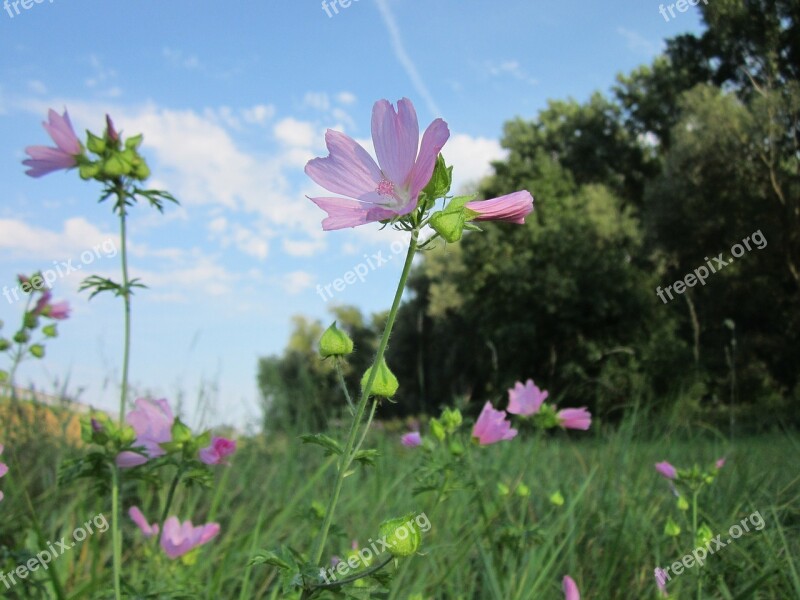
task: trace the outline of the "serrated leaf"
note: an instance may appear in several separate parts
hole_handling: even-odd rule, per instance
[[[250,559],[248,566],[267,564],[282,569],[292,569],[293,566],[282,558],[275,552],[267,550],[261,551]]]
[[[380,454],[377,450],[373,449],[369,449],[367,450],[359,450],[354,457],[354,460],[359,462],[364,465],[375,466],[375,461]]]
[[[331,437],[324,434],[305,434],[300,436],[300,439],[305,443],[318,445],[326,449],[326,456],[333,454],[342,455],[343,451],[340,443]]]

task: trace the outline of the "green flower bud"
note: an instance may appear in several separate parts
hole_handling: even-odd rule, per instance
[[[143,134],[138,134],[138,135],[130,137],[125,141],[125,149],[136,150],[141,143],[143,139]]]
[[[330,327],[325,331],[320,341],[320,353],[322,357],[337,356],[343,356],[352,353],[354,347],[352,339],[343,331],[337,328],[335,320]]]
[[[388,520],[383,522],[380,526],[379,533],[381,537],[385,537],[390,553],[396,557],[406,557],[415,553],[421,544],[421,531],[414,518],[413,512],[403,517]]]
[[[549,404],[543,403],[538,412],[533,415],[532,418],[535,425],[544,429],[550,429],[559,426],[559,420],[555,408]]]
[[[549,497],[549,501],[556,506],[563,506],[565,500],[563,496],[560,491],[556,491]]]
[[[179,418],[176,418],[173,423],[171,430],[173,442],[181,443],[190,441],[192,438],[192,433],[190,428],[181,422]]]
[[[696,540],[696,546],[698,547],[707,545],[714,537],[711,529],[707,524],[703,524],[697,531]]]
[[[28,329],[35,329],[38,325],[38,316],[32,312],[27,312],[24,316],[24,326]]]
[[[23,330],[19,330],[13,337],[13,341],[19,344],[26,343],[30,338],[29,334]]]
[[[452,455],[457,456],[461,456],[464,452],[464,447],[462,443],[457,440],[452,440],[449,446],[449,449]]]
[[[35,344],[30,346],[29,350],[32,355],[37,358],[43,358],[45,353],[45,347],[40,344]]]
[[[151,173],[150,169],[144,160],[140,160],[140,162],[134,166],[133,172],[133,176],[138,179],[142,181],[148,179]]]
[[[432,419],[429,424],[432,435],[440,441],[440,442],[445,440],[446,434],[445,430],[442,424],[436,419]]]
[[[57,337],[57,329],[56,324],[49,324],[42,328],[42,333],[47,337],[52,338]]]
[[[87,131],[87,148],[92,152],[99,155],[103,154],[106,148],[106,140],[95,135]]]
[[[685,511],[689,509],[689,504],[687,500],[682,496],[681,495],[678,499],[677,504],[678,509],[682,511]]]
[[[504,483],[498,481],[497,486],[498,492],[500,496],[507,496],[510,494],[510,490],[509,486]]]
[[[521,497],[529,497],[531,493],[529,487],[523,483],[519,483],[515,491],[516,494]]]
[[[681,534],[681,529],[679,525],[670,517],[669,517],[665,526],[664,533],[668,536],[672,537],[676,537]]]
[[[378,366],[377,370],[369,396],[380,396],[390,398],[394,396],[399,387],[399,383],[397,379],[388,367],[384,358]],[[362,376],[361,385],[362,395],[366,390],[366,386],[373,370],[376,365],[372,365]]]
[[[105,175],[112,178],[121,176],[130,173],[130,165],[124,161],[120,155],[116,154],[113,155],[103,162],[102,166],[102,170]]]
[[[96,162],[88,162],[80,164],[79,169],[79,174],[82,179],[87,180],[95,178],[100,173],[101,169],[100,164]]]
[[[6,351],[11,345],[9,341],[3,338],[0,338],[0,352]]]
[[[463,420],[462,416],[459,410],[446,408],[443,412],[441,417],[441,421],[447,433],[453,433],[459,428]]]

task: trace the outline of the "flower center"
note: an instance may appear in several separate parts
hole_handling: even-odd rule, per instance
[[[395,188],[393,183],[385,178],[381,180],[376,189],[377,193],[384,197],[394,197],[395,193]]]

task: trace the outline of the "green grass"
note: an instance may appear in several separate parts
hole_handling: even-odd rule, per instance
[[[654,471],[653,463],[666,459],[678,466],[707,465],[725,453],[729,460],[713,485],[702,491],[700,517],[717,534],[758,510],[766,522],[763,530],[749,532],[708,558],[706,565],[674,578],[668,587],[672,598],[695,598],[696,574],[701,571],[706,582],[705,598],[783,600],[800,597],[800,478],[797,461],[800,437],[785,433],[738,439],[732,448],[714,432],[699,427],[676,429],[656,437],[638,433],[649,424],[630,421],[603,433],[542,436],[523,431],[516,440],[475,450],[475,471],[481,486],[477,496],[454,480],[454,488],[437,504],[436,493],[412,494],[427,461],[421,450],[401,448],[397,433],[373,432],[367,445],[382,452],[376,468],[360,468],[347,479],[326,556],[345,553],[354,538],[365,544],[385,518],[424,511],[432,525],[419,555],[399,563],[389,598],[485,599],[561,599],[561,576],[571,574],[587,599],[657,598],[653,569],[676,561],[692,549],[684,519],[665,480]],[[173,513],[198,523],[214,519],[222,524],[222,535],[198,551],[194,564],[163,561],[126,518],[123,575],[133,589],[184,590],[173,597],[162,591],[151,597],[222,598],[282,598],[275,567],[246,565],[256,549],[287,545],[308,553],[319,522],[311,506],[314,501],[325,503],[334,472],[318,447],[302,446],[292,434],[243,441],[230,468],[219,468],[213,490],[181,489]],[[78,452],[54,436],[35,436],[2,456],[13,470],[0,481],[7,498],[0,505],[0,563],[5,574],[40,549],[23,492],[28,489],[44,538],[57,540],[100,512],[111,518],[109,499],[93,493],[86,483],[58,487],[56,477],[59,461]],[[97,534],[51,563],[71,598],[103,597],[110,584],[111,532]],[[10,598],[48,598],[51,589],[47,574],[40,571],[8,591],[0,583],[0,596]],[[138,481],[124,487],[125,508],[135,503],[153,519],[157,511],[156,489]],[[522,481],[531,489],[530,497],[501,497],[496,484]],[[662,531],[669,515],[685,530],[676,542]],[[548,499],[557,489],[565,498],[564,506],[555,506]]]

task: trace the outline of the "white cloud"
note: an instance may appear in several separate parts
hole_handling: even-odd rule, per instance
[[[284,252],[290,256],[301,257],[309,257],[314,255],[325,248],[326,244],[325,240],[320,238],[321,239],[309,240],[298,240],[284,239],[282,245]]]
[[[348,106],[354,104],[358,98],[354,94],[348,91],[343,91],[336,95],[336,100],[341,104]]]
[[[313,146],[317,140],[317,133],[315,127],[311,123],[295,119],[291,117],[287,117],[278,122],[274,128],[274,134],[279,141],[290,146],[305,148],[309,148]]]
[[[328,94],[324,92],[307,92],[304,97],[303,105],[320,111],[327,111],[330,107],[330,100]]]
[[[193,55],[185,55],[182,51],[165,47],[162,52],[165,59],[174,67],[182,68],[190,70],[195,70],[200,68],[201,66],[199,59]]]
[[[38,80],[32,80],[28,82],[28,87],[33,93],[40,94],[47,94],[47,89],[46,85],[42,82]]]
[[[255,124],[262,125],[275,116],[276,108],[272,105],[258,104],[248,109],[244,109],[240,112],[244,121],[250,124]]]
[[[269,253],[268,239],[273,235],[265,228],[250,229],[237,223],[229,223],[225,217],[218,217],[207,225],[212,238],[218,240],[223,248],[233,246],[245,254],[261,260],[265,259]]]
[[[0,219],[0,249],[8,250],[16,259],[41,260],[47,261],[77,259],[84,250],[92,252],[94,247],[101,246],[105,242],[110,247],[109,239],[118,248],[118,236],[114,233],[103,232],[82,217],[76,217],[65,220],[62,232],[55,232],[32,225],[18,219]]]
[[[465,134],[453,134],[441,151],[448,165],[452,165],[454,178],[452,192],[457,193],[464,188],[465,184],[476,182],[493,172],[490,163],[495,160],[500,160],[506,157],[507,153],[500,145],[497,140],[481,137],[475,137]]]
[[[280,283],[284,290],[291,295],[296,295],[309,288],[313,283],[315,279],[312,274],[304,271],[295,271],[288,273],[281,278]]]
[[[489,74],[495,77],[509,76],[519,81],[533,85],[538,84],[538,81],[527,73],[516,60],[508,60],[498,64],[487,61],[485,64]]]

